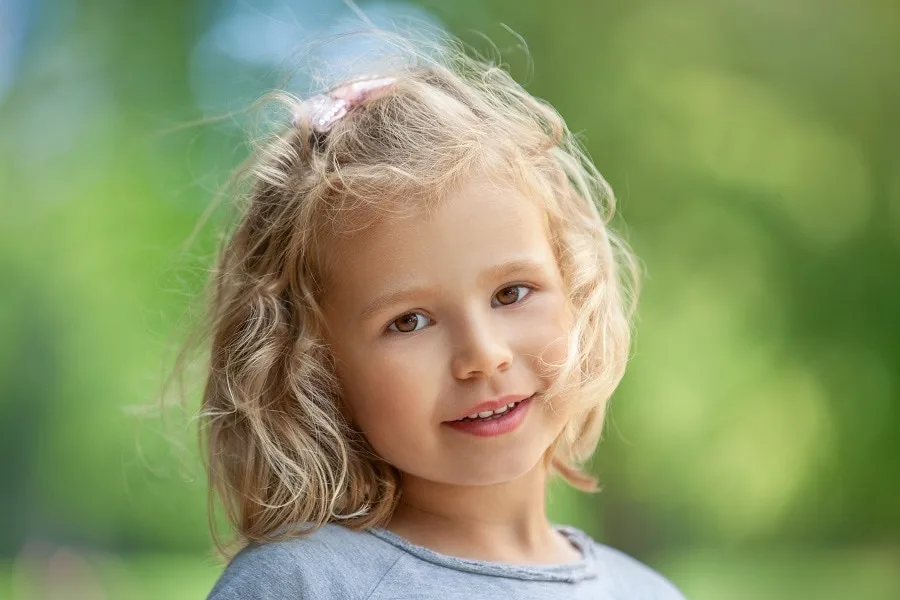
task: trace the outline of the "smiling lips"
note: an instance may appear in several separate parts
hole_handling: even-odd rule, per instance
[[[474,407],[472,413],[460,419],[444,422],[451,428],[480,437],[491,437],[512,431],[523,422],[533,396],[505,396],[497,400],[480,404]]]
[[[532,395],[507,395],[471,406],[465,414],[456,418],[453,422],[478,419],[483,419],[502,414],[524,400],[528,399]]]
[[[469,421],[476,420],[495,419],[509,410],[515,407],[524,400],[518,400],[520,401],[511,402],[496,409],[492,410],[487,410],[471,414],[462,419],[458,419],[458,421]]]

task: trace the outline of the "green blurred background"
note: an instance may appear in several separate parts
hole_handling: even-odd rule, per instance
[[[477,31],[493,40],[517,78],[560,110],[617,192],[630,240],[647,267],[634,358],[616,397],[593,466],[606,488],[594,497],[553,486],[549,503],[554,520],[572,523],[661,570],[692,599],[900,599],[900,133],[900,4],[892,0],[555,1],[360,2],[375,23],[412,17],[441,26],[484,49]],[[175,415],[167,422],[139,407],[155,403],[211,262],[215,227],[206,228],[186,252],[182,247],[230,168],[245,156],[246,115],[236,112],[279,81],[293,65],[291,53],[312,36],[344,30],[352,12],[338,0],[216,1],[2,0],[0,9],[0,483],[0,598],[203,598],[222,569],[209,549],[204,480],[189,419]],[[533,62],[529,64],[503,23],[525,39]],[[362,51],[346,46],[325,61]],[[288,84],[302,94],[303,80]]]

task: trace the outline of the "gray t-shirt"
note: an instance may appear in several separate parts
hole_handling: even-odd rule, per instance
[[[318,599],[363,600],[411,599],[468,600],[478,599],[591,600],[685,600],[675,586],[655,571],[620,551],[598,543],[582,531],[570,526],[554,525],[584,556],[577,562],[552,565],[520,565],[456,558],[415,545],[388,530],[377,528],[359,532],[334,524],[327,525],[304,537],[264,544],[252,544],[239,551],[216,583],[207,600],[301,600]]]

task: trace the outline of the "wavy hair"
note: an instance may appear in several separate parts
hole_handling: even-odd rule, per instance
[[[595,492],[597,481],[582,469],[600,439],[607,402],[622,377],[629,353],[632,319],[638,282],[636,261],[625,243],[609,227],[616,205],[610,188],[559,114],[549,104],[531,95],[501,67],[471,52],[449,35],[425,50],[421,43],[392,33],[388,37],[412,59],[378,73],[396,77],[394,86],[351,111],[326,134],[314,132],[307,121],[281,125],[260,142],[236,175],[237,220],[224,239],[211,282],[205,333],[209,359],[200,413],[200,435],[210,483],[210,527],[218,549],[227,554],[213,518],[216,497],[221,498],[229,523],[242,542],[276,540],[336,521],[356,530],[387,523],[399,499],[399,471],[376,456],[366,439],[345,417],[339,382],[325,340],[320,298],[328,268],[327,240],[339,230],[361,228],[398,210],[430,210],[470,176],[483,173],[516,185],[544,207],[551,241],[574,313],[566,359],[543,397],[568,411],[569,420],[544,457],[548,467],[576,488]],[[278,90],[263,99],[293,114],[302,99]]]

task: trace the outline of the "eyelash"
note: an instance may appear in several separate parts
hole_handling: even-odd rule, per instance
[[[536,287],[532,285],[519,283],[505,286],[499,289],[497,293],[514,288],[525,288],[529,290],[525,297],[513,303],[504,305],[502,303],[499,307],[510,307],[522,304],[526,299],[530,297],[533,292],[537,291]],[[429,327],[427,325],[421,329],[405,332],[397,330],[392,328],[398,320],[409,315],[420,315],[423,313],[412,311],[403,314],[392,320],[387,327],[386,333],[392,334],[407,335],[419,332],[426,327]],[[496,292],[492,297],[496,296]]]

